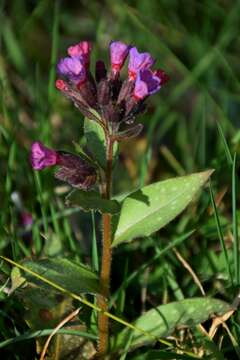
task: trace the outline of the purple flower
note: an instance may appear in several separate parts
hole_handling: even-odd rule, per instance
[[[55,166],[58,162],[58,158],[59,156],[57,152],[44,146],[41,142],[34,142],[32,145],[30,158],[33,169],[37,170],[41,170],[47,167]]]
[[[132,47],[129,53],[130,57],[128,66],[128,70],[129,80],[135,80],[137,76],[137,73],[141,70],[149,69],[154,63],[155,61],[151,56],[149,53],[139,53],[136,47]]]
[[[82,83],[86,81],[86,77],[87,78],[85,65],[83,63],[82,58],[72,57],[67,57],[60,60],[57,66],[58,71],[60,75],[65,76],[70,81],[76,84]]]
[[[91,43],[88,41],[81,41],[81,42],[68,48],[68,55],[72,57],[76,57],[80,58],[80,56],[83,60],[85,65],[88,66],[90,62],[90,55],[92,47]]]
[[[138,73],[134,88],[133,95],[136,100],[141,100],[145,98],[147,96],[155,93],[160,90],[161,86],[161,81],[159,77],[155,75],[154,74],[151,70],[142,70],[138,72]]]
[[[111,64],[112,72],[115,74],[119,73],[119,72],[124,64],[125,60],[128,55],[131,46],[127,45],[120,41],[112,41],[110,44],[110,52]]]

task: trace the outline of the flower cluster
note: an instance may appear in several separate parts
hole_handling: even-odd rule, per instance
[[[68,56],[60,60],[57,66],[58,73],[63,79],[56,80],[56,87],[66,96],[71,99],[84,115],[90,119],[100,122],[116,140],[122,140],[117,136],[120,126],[133,123],[135,116],[144,110],[144,103],[147,97],[159,91],[162,85],[168,81],[168,77],[163,70],[152,70],[155,61],[149,53],[140,53],[136,48],[119,41],[112,41],[110,44],[110,58],[111,66],[108,72],[103,60],[97,60],[95,68],[95,80],[89,69],[91,49],[90,42],[84,41],[68,48]],[[128,77],[123,82],[120,78],[120,72],[128,56],[129,56],[128,69]]]
[[[134,125],[133,123],[137,114],[141,113],[145,107],[145,100],[151,95],[157,92],[169,79],[163,70],[156,70],[152,69],[155,61],[149,53],[140,53],[136,48],[119,41],[112,41],[110,44],[110,58],[111,66],[108,72],[103,60],[97,60],[95,68],[95,79],[90,71],[90,58],[92,47],[88,41],[84,41],[68,48],[68,56],[60,60],[57,66],[57,71],[61,78],[56,80],[56,86],[66,97],[70,99],[79,110],[90,120],[96,121],[101,125],[108,137],[115,141],[120,141],[138,135],[142,128],[141,124]],[[35,142],[32,146],[31,157],[32,167],[36,170],[41,170],[47,167],[58,165],[59,169],[54,175],[59,179],[68,182],[71,186],[87,190],[95,184],[97,176],[95,168],[86,161],[75,155],[65,152],[49,149],[39,142]],[[120,72],[128,55],[129,57],[128,68],[128,77],[123,82],[120,77]]]

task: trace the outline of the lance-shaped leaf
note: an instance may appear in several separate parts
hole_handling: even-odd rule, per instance
[[[205,297],[199,298],[192,298],[161,305],[148,311],[134,322],[134,326],[138,327],[152,335],[151,337],[136,330],[125,329],[118,334],[116,342],[116,350],[123,349],[128,340],[131,339],[130,349],[131,349],[154,342],[158,338],[163,338],[169,336],[177,328],[188,327],[192,327],[205,321],[211,317],[218,315],[222,315],[228,311],[232,310],[231,306],[227,303],[217,299]]]
[[[167,224],[183,211],[188,204],[189,204],[201,187],[207,180],[213,171],[211,170],[203,172],[197,173],[190,175],[171,179],[155,183],[142,188],[126,197],[123,201],[120,214],[116,222],[115,228],[116,228],[112,245],[115,246],[123,242],[128,242],[137,237],[148,236],[152,233],[160,229]]]
[[[88,192],[81,190],[73,190],[66,198],[66,203],[69,205],[77,206],[84,210],[85,211],[96,210],[102,213],[107,213],[114,214],[119,212],[120,210],[120,204],[115,200],[111,200],[103,199],[98,192],[94,191],[88,191]]]
[[[106,169],[106,144],[104,131],[100,124],[94,121],[85,118],[84,123],[84,133],[86,137],[87,142],[87,146],[92,156],[96,161],[101,168]],[[117,156],[118,148],[117,142],[115,142],[113,148],[113,161],[115,161]]]
[[[61,258],[54,259],[44,259],[36,261],[30,260],[23,261],[23,265],[30,270],[35,272],[50,281],[59,285],[67,290],[71,292],[78,293],[92,293],[94,294],[99,293],[99,283],[97,275],[90,270],[86,266],[77,264],[67,259]],[[25,278],[28,283],[32,283],[38,285],[42,287],[49,287],[49,285],[46,285],[35,277],[27,273],[20,274]]]

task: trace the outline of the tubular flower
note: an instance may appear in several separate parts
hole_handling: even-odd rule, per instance
[[[36,170],[41,170],[47,167],[58,165],[60,167],[55,174],[55,177],[60,180],[64,181],[68,183],[72,186],[81,189],[87,190],[92,187],[95,183],[97,178],[95,168],[78,156],[67,152],[53,150],[46,147],[40,142],[36,142],[32,144],[30,160],[31,159],[32,168]]]
[[[41,170],[47,167],[50,167],[56,165],[58,161],[58,155],[56,151],[48,148],[44,146],[41,142],[35,142],[32,144],[31,151],[31,156],[30,158],[33,169],[37,170]]]
[[[129,53],[130,57],[129,59],[128,70],[129,80],[136,80],[137,74],[140,70],[143,70],[148,69],[153,65],[155,61],[150,54],[146,52],[144,53],[139,53],[136,47],[132,47]]]
[[[125,60],[128,55],[131,46],[127,45],[120,41],[112,41],[110,44],[110,49],[111,69],[114,76],[118,75],[120,71],[124,64]]]

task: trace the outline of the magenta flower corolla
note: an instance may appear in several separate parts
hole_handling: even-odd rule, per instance
[[[58,162],[58,153],[54,150],[50,149],[46,147],[40,142],[34,142],[32,145],[30,158],[33,169],[37,170],[41,170],[47,167],[55,166]]]
[[[149,69],[154,63],[155,61],[150,54],[146,52],[144,53],[139,53],[136,47],[134,47],[130,49],[129,54],[129,59],[128,70],[129,80],[135,80],[137,76],[137,73],[141,70]]]
[[[125,60],[128,55],[129,51],[131,47],[130,45],[126,45],[126,44],[120,41],[112,41],[109,46],[110,50],[111,68],[113,73],[115,74],[119,73],[119,72],[124,64]]]
[[[87,78],[85,65],[83,63],[82,58],[72,57],[65,57],[60,60],[57,66],[58,73],[63,76],[67,78],[70,81],[76,84],[82,83],[86,81],[86,76]]]
[[[140,70],[138,73],[134,88],[133,95],[136,100],[141,100],[145,98],[146,96],[151,95],[155,93],[160,90],[161,86],[161,81],[159,77],[153,74],[154,73],[150,70]]]
[[[68,55],[72,57],[81,57],[85,65],[88,66],[90,62],[90,57],[92,46],[90,42],[88,41],[81,41],[81,42],[68,48]]]

